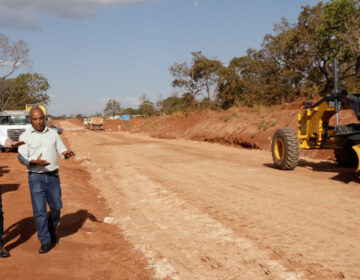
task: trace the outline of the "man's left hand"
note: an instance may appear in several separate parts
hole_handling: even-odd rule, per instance
[[[66,151],[61,154],[63,155],[65,159],[67,159],[73,156],[75,156],[75,153],[73,151],[69,150],[70,151]]]

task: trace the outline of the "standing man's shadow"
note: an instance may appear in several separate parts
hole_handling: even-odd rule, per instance
[[[9,251],[24,243],[32,237],[32,235],[36,233],[36,229],[35,222],[33,217],[28,217],[8,227],[4,233],[4,243]],[[75,233],[83,226],[87,219],[89,219],[93,222],[101,223],[94,215],[90,213],[86,210],[78,210],[77,212],[69,214],[64,215],[61,219],[57,229],[57,234],[58,238],[66,237]]]
[[[4,244],[6,244],[14,240],[18,237],[18,239],[10,244],[6,245],[6,249],[10,251],[14,248],[30,239],[32,235],[36,232],[35,222],[33,217],[28,217],[8,227],[4,233]]]
[[[86,210],[79,210],[75,213],[67,214],[62,217],[58,226],[56,230],[58,239],[59,238],[65,237],[75,233],[83,226],[87,219],[89,219],[93,222],[101,223],[94,215],[90,213]]]
[[[7,173],[11,172],[10,171],[8,168],[8,166],[0,166],[0,177]]]

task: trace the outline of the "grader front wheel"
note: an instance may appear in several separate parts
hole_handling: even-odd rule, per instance
[[[289,128],[281,128],[276,131],[273,137],[272,142],[272,154],[273,160],[275,164],[279,169],[286,170],[290,170],[294,169],[297,165],[299,160],[299,155],[300,151],[298,138],[295,132]]]

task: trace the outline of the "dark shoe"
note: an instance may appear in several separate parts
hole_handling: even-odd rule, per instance
[[[54,234],[55,235],[51,235],[51,244],[54,245],[58,244],[59,242],[59,238]]]
[[[0,256],[1,258],[5,258],[10,257],[10,254],[6,248],[2,247],[0,247]]]
[[[42,244],[39,250],[40,255],[41,254],[48,253],[51,249],[51,247],[49,243],[45,244]]]

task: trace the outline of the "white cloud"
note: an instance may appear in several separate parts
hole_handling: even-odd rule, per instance
[[[39,18],[40,15],[54,15],[61,18],[80,19],[89,18],[95,15],[97,8],[102,7],[122,5],[135,4],[150,1],[148,0],[0,0],[0,27],[27,30],[39,30],[42,23]]]
[[[200,6],[200,2],[198,1],[194,1],[193,4],[195,7],[199,7]]]

